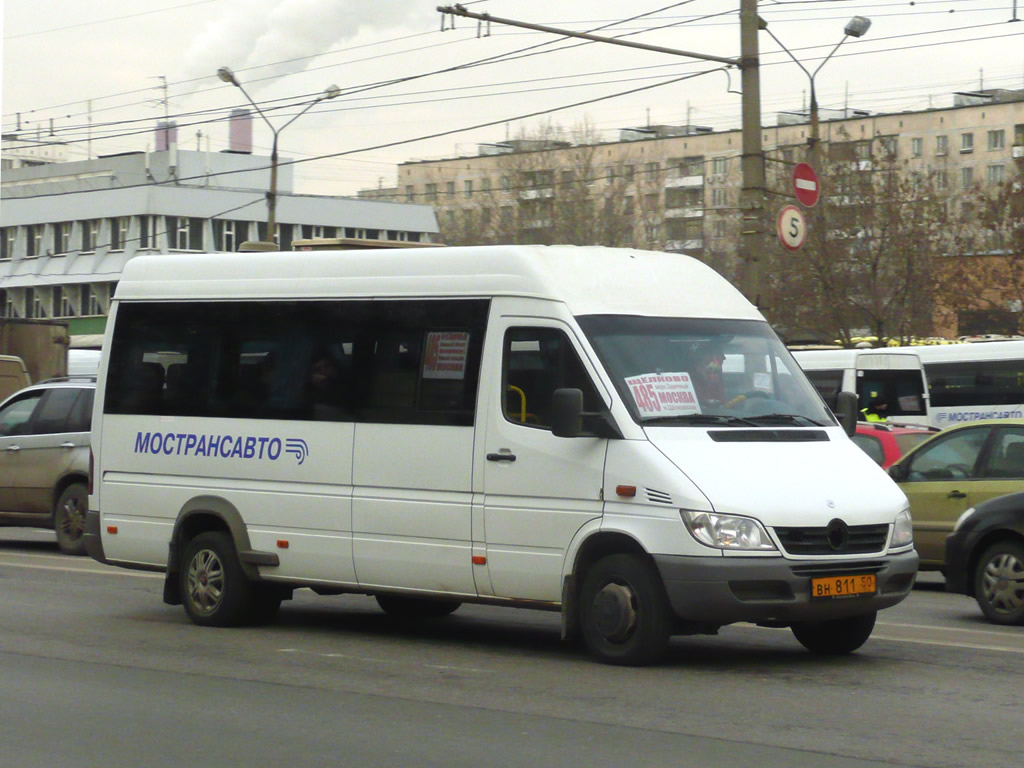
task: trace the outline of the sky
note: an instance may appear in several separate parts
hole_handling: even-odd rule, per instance
[[[296,192],[354,196],[360,189],[395,185],[398,164],[405,161],[476,155],[479,145],[547,130],[614,141],[620,129],[651,124],[700,125],[723,131],[740,127],[740,71],[706,60],[578,40],[503,25],[441,16],[437,0],[134,0],[3,0],[1,130],[41,142],[62,141],[69,160],[154,148],[155,125],[166,117],[177,122],[181,147],[217,152],[228,148],[227,114],[253,99],[265,115],[254,124],[254,151],[269,155],[274,125],[282,159],[293,158]],[[811,73],[842,42],[814,79],[819,107],[887,112],[951,106],[953,92],[991,87],[1024,89],[1024,0],[759,0],[759,15],[802,67],[765,31],[759,35],[763,124],[775,124],[778,112],[806,109]],[[720,57],[739,56],[739,0],[463,0],[472,12]],[[844,26],[855,15],[869,17],[872,26],[863,38],[844,38]],[[221,66],[231,67],[245,92],[215,76]],[[297,114],[334,84],[342,93]]]

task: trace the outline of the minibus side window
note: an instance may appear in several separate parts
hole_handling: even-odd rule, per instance
[[[596,412],[605,406],[567,335],[559,329],[546,327],[532,328],[509,328],[505,335],[502,370],[502,392],[503,413],[508,421],[542,429],[551,429],[551,406],[554,390],[561,388],[578,388],[584,393],[584,411]]]
[[[117,308],[104,406],[106,413],[234,418],[458,425],[473,425],[488,300],[360,300],[302,301],[125,303]]]

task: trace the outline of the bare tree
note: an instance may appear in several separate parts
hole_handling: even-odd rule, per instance
[[[939,292],[935,263],[947,252],[945,239],[948,196],[931,175],[906,168],[895,159],[893,145],[878,139],[874,141],[833,143],[818,170],[824,190],[818,206],[807,212],[808,234],[803,248],[790,252],[775,244],[770,250],[766,292],[771,321],[790,337],[810,335],[851,345],[857,336],[904,340],[932,332],[932,307]],[[784,189],[789,183],[779,177],[792,171],[784,165],[776,171],[775,189]]]
[[[961,335],[988,333],[1016,334],[1024,332],[1022,309],[1024,305],[1024,188],[1018,173],[988,186],[977,186],[964,196],[955,210],[960,222],[954,241],[956,258],[948,259],[939,272],[939,278],[944,298],[943,324],[949,332]]]

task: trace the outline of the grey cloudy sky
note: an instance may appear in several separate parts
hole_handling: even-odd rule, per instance
[[[280,133],[281,155],[296,159],[337,156],[296,165],[297,191],[324,194],[353,194],[360,188],[394,184],[396,165],[404,160],[473,154],[477,143],[497,141],[548,121],[567,128],[587,123],[605,139],[615,138],[618,128],[654,123],[692,123],[720,129],[739,127],[739,75],[707,62],[601,44],[587,44],[493,24],[487,29],[465,19],[442,32],[437,0],[138,0],[129,6],[118,0],[3,0],[2,132],[60,139],[68,143],[70,158],[151,148],[154,124],[166,114],[179,123],[179,140],[185,148],[219,151],[227,147],[226,113],[246,103],[243,94],[215,78],[216,68],[227,64],[276,126],[282,125],[307,101],[334,83],[344,94],[315,108]],[[853,14],[871,17],[872,27],[863,39],[846,41],[815,79],[822,108],[850,106],[874,112],[949,106],[953,91],[991,87],[1024,88],[1024,20],[1024,0],[759,0],[760,12],[774,33],[811,71],[842,37],[844,24]],[[738,0],[547,0],[478,0],[464,3],[473,11],[610,36],[726,57],[739,55]],[[807,101],[808,78],[765,32],[760,35],[763,122],[774,123],[777,111],[800,109]],[[254,136],[257,151],[269,153],[271,131],[258,122]],[[486,123],[494,124],[430,139],[420,138]],[[590,102],[525,120],[520,116]],[[450,69],[495,57],[493,63]]]

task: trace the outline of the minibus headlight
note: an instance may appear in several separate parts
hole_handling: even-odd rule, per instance
[[[957,520],[953,528],[953,532],[958,531],[961,527],[976,511],[974,507],[970,507],[961,514]]]
[[[755,519],[747,517],[688,510],[680,510],[682,519],[690,533],[698,542],[711,547],[734,550],[756,550],[761,551],[777,549],[761,523]]]
[[[911,515],[909,509],[903,509],[896,517],[894,523],[890,546],[893,548],[902,547],[911,545],[913,541],[913,531]]]

